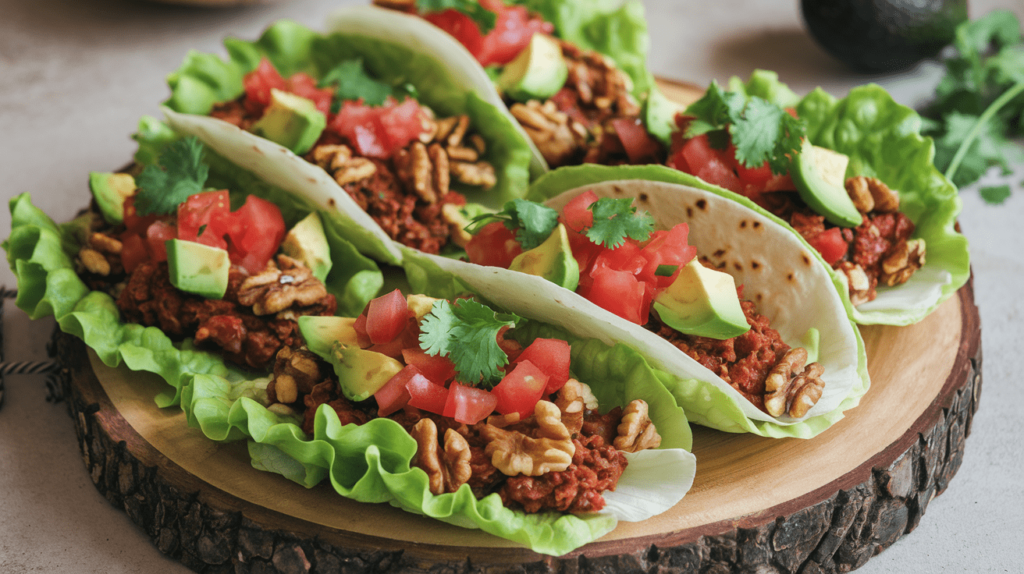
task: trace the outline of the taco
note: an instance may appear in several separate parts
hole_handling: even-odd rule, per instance
[[[421,273],[413,284],[417,287],[440,283],[448,273],[489,294],[501,307],[540,317],[571,332],[627,344],[667,375],[665,380],[692,422],[731,432],[750,432],[768,436],[814,437],[842,417],[842,412],[856,405],[869,386],[864,345],[841,296],[842,283],[799,235],[793,233],[778,219],[744,199],[684,174],[659,166],[583,166],[559,169],[535,182],[530,197],[549,198],[544,205],[518,199],[493,217],[499,221],[481,219],[467,251],[474,264],[430,258],[439,271]]]
[[[420,39],[425,27],[428,37],[437,35],[427,23],[385,10],[370,22],[353,17],[356,32],[321,35],[290,21],[276,22],[255,42],[227,38],[228,61],[210,54],[190,53],[181,67],[167,78],[173,94],[165,103],[166,122],[178,133],[197,136],[226,157],[279,187],[305,185],[322,209],[337,211],[346,221],[352,242],[362,251],[388,263],[397,264],[401,255],[390,240],[431,253],[459,251],[466,214],[480,211],[479,203],[495,206],[524,193],[529,180],[530,149],[527,139],[502,104],[483,100],[458,68],[448,66],[435,48]],[[292,163],[283,169],[263,166]]]
[[[482,80],[477,89],[502,99],[529,136],[542,165],[552,168],[583,163],[596,163],[605,165],[663,163],[670,138],[675,107],[659,93],[646,63],[649,40],[641,1],[595,3],[576,0],[487,0],[442,4],[412,0],[375,0],[375,5],[420,16],[453,39],[448,63],[463,69],[474,69],[473,76]],[[349,18],[357,11],[343,10],[330,17],[329,29],[355,33],[358,22]]]
[[[678,128],[667,164],[746,197],[783,220],[805,238],[848,285],[844,296],[851,301],[857,323],[905,325],[921,320],[963,285],[970,274],[966,239],[954,228],[961,203],[955,187],[933,165],[934,147],[931,139],[920,136],[921,118],[912,110],[896,103],[884,89],[873,85],[855,88],[840,101],[819,89],[801,99],[770,72],[756,71],[746,84],[734,77],[726,91],[713,83],[705,95],[677,117]]]
[[[489,309],[482,294],[461,287],[450,303],[394,292],[370,301],[381,285],[381,271],[342,239],[337,216],[267,183],[187,137],[165,145],[158,164],[126,174],[93,174],[93,208],[70,224],[58,225],[33,206],[26,193],[11,200],[12,232],[4,247],[19,283],[17,304],[34,318],[53,314],[62,330],[81,339],[108,366],[155,373],[169,385],[156,399],[160,407],[180,406],[188,423],[215,441],[247,440],[254,468],[277,472],[309,488],[327,479],[338,493],[362,502],[384,502],[463,527],[479,528],[545,553],[562,555],[609,532],[619,520],[643,520],[676,504],[692,483],[695,467],[686,417],[645,360],[632,350],[570,335],[550,326]],[[335,306],[360,319],[333,316]],[[554,484],[573,482],[571,494]]]

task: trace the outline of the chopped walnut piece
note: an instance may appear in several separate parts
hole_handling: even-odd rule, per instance
[[[854,177],[846,180],[845,185],[848,194],[856,209],[862,214],[870,212],[874,209],[874,200],[868,188],[866,177]]]
[[[373,176],[376,172],[376,164],[369,159],[360,157],[358,158],[353,158],[339,165],[334,173],[334,178],[338,185],[342,186],[367,179]]]
[[[807,351],[802,348],[793,348],[773,367],[765,382],[765,408],[771,416],[780,416],[788,411],[791,417],[802,417],[820,398],[824,383],[820,378],[824,370],[819,362],[804,366],[808,356]]]
[[[862,267],[858,264],[848,261],[841,261],[838,268],[846,277],[852,306],[857,306],[873,299],[873,294],[871,281]]]
[[[434,143],[429,146],[428,151],[428,155],[432,164],[431,168],[433,173],[433,186],[438,198],[442,198],[449,192],[450,182],[449,154],[442,148],[440,144]]]
[[[902,240],[891,250],[889,255],[882,262],[882,273],[879,280],[889,286],[899,285],[906,282],[914,272],[925,264],[926,245],[924,239],[916,239],[912,240]]]
[[[310,393],[315,385],[323,378],[317,356],[306,349],[295,349],[285,346],[278,353],[275,359],[272,382],[276,396],[277,402],[290,404],[295,402],[301,397]]]
[[[397,174],[406,186],[414,191],[420,199],[429,204],[435,204],[438,200],[438,195],[435,190],[433,173],[434,167],[431,161],[426,145],[416,140],[409,148],[399,151],[395,156],[394,160]]]
[[[336,170],[343,164],[352,158],[352,151],[348,146],[341,144],[327,144],[314,147],[311,153],[313,160],[317,165],[326,170]]]
[[[570,126],[570,119],[566,114],[558,111],[545,110],[539,101],[531,100],[525,104],[517,103],[512,106],[510,110],[513,116],[517,119],[548,163],[553,167],[562,165],[568,161],[574,156],[581,145]]]
[[[899,196],[897,192],[890,189],[887,185],[877,178],[864,176],[858,176],[847,179],[845,185],[852,198],[854,194],[863,199],[865,192],[870,195],[872,202],[872,209],[864,210],[858,208],[861,212],[874,211],[882,213],[892,213],[899,210]],[[862,203],[867,203],[862,199]]]
[[[263,271],[256,275],[246,278],[239,287],[237,297],[238,303],[244,306],[252,306],[254,314],[260,316],[278,313],[294,306],[308,306],[314,304],[327,295],[325,285],[314,277],[310,269],[286,255],[278,255],[276,265],[271,260]]]
[[[447,155],[451,160],[465,162],[476,162],[479,158],[479,153],[473,148],[457,146],[452,146],[447,149]]]
[[[487,442],[485,452],[492,457],[492,464],[504,474],[510,476],[522,474],[528,476],[538,476],[551,472],[558,472],[566,470],[572,462],[572,457],[575,451],[569,432],[561,421],[561,413],[557,406],[550,402],[541,400],[536,405],[532,422],[536,427],[529,435],[500,428],[489,421],[480,429],[480,434]]]
[[[470,463],[471,455],[467,439],[453,429],[448,429],[445,433],[443,450],[439,451],[439,447],[437,427],[433,420],[425,418],[418,421],[409,432],[416,441],[418,446],[416,454],[412,461],[412,465],[425,471],[428,476],[429,490],[436,495],[456,491],[460,486],[468,481],[472,474]]]
[[[461,115],[456,118],[456,122],[453,128],[446,138],[446,142],[448,146],[455,147],[460,146],[468,128],[469,124],[469,117],[466,115]]]
[[[486,142],[482,136],[478,134],[473,134],[469,136],[469,141],[473,149],[480,155],[485,154],[487,149]]]
[[[616,449],[627,452],[636,452],[647,449],[657,448],[661,443],[661,438],[649,416],[649,407],[645,401],[637,399],[630,402],[624,411],[621,422],[617,428],[618,436],[612,441]]]
[[[82,263],[89,272],[104,276],[110,275],[111,267],[106,259],[100,252],[88,247],[83,247],[79,252],[78,257]]]
[[[571,436],[576,436],[582,428],[584,415],[586,408],[585,400],[583,396],[583,385],[575,379],[570,378],[558,392],[556,397],[555,404],[561,411],[561,419]]]
[[[451,240],[457,245],[464,248],[473,237],[465,229],[471,222],[463,215],[459,206],[451,203],[447,203],[442,206],[442,216],[449,226]]]
[[[490,163],[485,162],[469,163],[453,161],[450,164],[450,171],[456,178],[460,182],[464,184],[482,187],[487,190],[492,187],[497,183],[494,168]]]
[[[88,237],[85,245],[79,251],[78,257],[85,269],[92,273],[106,277],[113,273],[120,273],[123,269],[120,256],[122,249],[122,243],[118,240],[98,232],[93,232]]]
[[[436,130],[432,141],[442,141],[448,138],[458,123],[458,117],[454,117],[443,118],[436,121]]]

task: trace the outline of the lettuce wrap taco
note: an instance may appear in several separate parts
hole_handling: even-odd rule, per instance
[[[564,554],[609,532],[619,520],[643,520],[674,506],[689,488],[695,471],[686,416],[646,361],[630,348],[572,335],[549,325],[489,308],[485,296],[453,280],[448,301],[395,292],[370,300],[381,286],[381,271],[345,241],[337,216],[262,180],[188,137],[164,144],[157,163],[127,174],[94,174],[92,209],[73,222],[57,226],[23,194],[11,200],[12,232],[4,246],[19,283],[17,304],[34,318],[53,315],[63,331],[79,338],[108,366],[155,373],[169,385],[156,399],[160,407],[181,407],[188,423],[216,441],[247,440],[254,468],[276,472],[309,488],[327,479],[338,494],[366,502],[383,502],[463,527],[478,528],[548,554]],[[358,319],[334,317],[335,307]]]
[[[540,163],[551,168],[582,163],[617,164],[663,163],[669,141],[675,107],[658,92],[646,62],[649,41],[643,7],[639,1],[521,0],[510,2],[491,0],[441,3],[413,0],[375,0],[374,4],[420,16],[446,34],[453,46],[447,49],[449,64],[471,72],[479,82],[477,90],[505,102],[531,139]],[[355,33],[358,23],[349,19],[350,10],[334,13],[329,21],[329,29]]]
[[[210,54],[190,53],[181,67],[167,78],[173,92],[164,109],[168,124],[178,133],[198,137],[226,157],[279,187],[305,186],[321,209],[333,210],[346,220],[352,242],[362,251],[382,261],[397,265],[401,255],[390,239],[431,253],[459,251],[466,214],[480,211],[479,203],[495,206],[524,193],[529,180],[530,150],[528,140],[500,101],[490,101],[427,40],[438,35],[429,24],[389,10],[370,16],[355,11],[349,19],[354,31],[321,35],[288,20],[275,23],[255,42],[227,38],[228,60]]]
[[[954,227],[961,203],[955,187],[933,166],[934,146],[930,138],[921,137],[921,118],[911,109],[896,103],[882,87],[871,85],[854,88],[844,99],[836,99],[819,89],[800,99],[771,72],[757,71],[746,84],[734,77],[726,91],[713,83],[704,96],[680,114],[668,165],[745,196],[783,220],[808,241],[848,285],[843,296],[850,300],[857,323],[903,325],[919,321],[966,283],[969,273],[967,241]]]
[[[559,169],[535,182],[530,197],[549,199],[542,205],[521,199],[510,202],[502,212],[479,220],[467,252],[473,264],[430,257],[432,267],[416,276],[413,286],[427,289],[450,274],[489,294],[492,301],[529,317],[538,317],[578,335],[587,334],[633,347],[664,375],[664,380],[692,422],[731,432],[750,432],[772,437],[813,437],[841,418],[844,410],[856,406],[869,385],[863,343],[840,293],[843,285],[811,247],[778,219],[746,200],[685,174],[659,166],[582,166]]]

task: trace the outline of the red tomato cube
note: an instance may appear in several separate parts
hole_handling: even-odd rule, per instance
[[[496,398],[496,404],[495,409],[502,414],[519,413],[521,418],[526,418],[533,413],[537,402],[544,394],[548,384],[549,376],[529,360],[520,360],[510,373],[506,374],[500,383],[493,388],[492,393]]]
[[[571,350],[568,342],[558,339],[538,338],[528,345],[514,362],[519,363],[529,362],[536,366],[541,372],[548,376],[548,380],[544,394],[549,395],[557,391],[567,382],[570,377]]]

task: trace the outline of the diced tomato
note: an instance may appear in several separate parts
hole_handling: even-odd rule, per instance
[[[494,412],[498,398],[489,391],[453,382],[448,389],[448,395],[444,409],[443,415],[452,418],[458,422],[471,425],[479,422]]]
[[[481,229],[468,243],[465,249],[470,262],[480,265],[508,268],[515,257],[522,253],[522,247],[515,238],[515,232],[506,228],[502,222],[492,222]]]
[[[334,96],[334,90],[330,88],[318,88],[316,80],[308,75],[300,72],[293,75],[288,79],[288,91],[299,96],[313,101],[317,109],[327,115],[330,111],[332,100]]]
[[[537,402],[544,394],[548,384],[549,376],[530,361],[520,361],[516,365],[491,392],[496,398],[495,410],[502,414],[519,413],[521,420],[533,414]]]
[[[150,256],[150,260],[156,262],[167,261],[166,245],[165,244],[167,240],[174,239],[177,235],[176,228],[172,225],[162,220],[158,220],[151,224],[147,229],[146,234],[147,250]]]
[[[652,138],[640,119],[622,118],[616,118],[611,123],[631,163],[637,164],[654,162],[661,148],[658,142]]]
[[[409,143],[418,138],[424,130],[423,121],[425,114],[416,100],[409,98],[399,104],[391,106],[392,101],[387,102],[383,108],[384,112],[380,114],[379,120],[384,132],[387,144],[390,148],[391,153],[407,147]]]
[[[548,376],[548,381],[544,393],[548,395],[557,391],[567,382],[570,376],[571,349],[568,342],[558,339],[537,338],[527,347],[514,362],[519,363],[529,362],[536,366],[540,371]],[[502,412],[499,405],[499,412]]]
[[[743,184],[736,175],[732,167],[728,162],[717,158],[713,158],[706,163],[700,166],[696,171],[695,175],[706,182],[740,194],[743,189]]]
[[[509,63],[526,47],[535,32],[550,34],[554,31],[553,25],[543,21],[539,16],[531,16],[524,6],[506,6],[499,0],[484,0],[479,3],[485,8],[497,14],[494,28],[486,35],[482,35],[478,25],[466,15],[453,9],[427,14],[424,17],[436,26],[447,32],[463,45],[484,66],[495,64],[502,65]]]
[[[245,105],[249,112],[255,115],[262,115],[263,111],[271,102],[271,89],[287,90],[287,83],[273,66],[268,59],[262,58],[256,69],[244,76],[243,83],[246,94]]]
[[[563,209],[561,216],[562,221],[569,230],[580,232],[593,226],[593,213],[588,207],[597,201],[598,197],[591,189],[577,196],[567,203]]]
[[[819,234],[809,242],[821,255],[824,260],[830,265],[834,264],[842,258],[847,252],[849,246],[842,238],[841,228],[834,227]]]
[[[392,341],[405,329],[409,315],[407,301],[400,291],[396,289],[389,293],[371,300],[368,306],[367,315],[366,329],[372,343],[377,344],[384,344]]]
[[[160,217],[157,215],[152,215],[142,216],[138,214],[134,205],[137,195],[132,195],[125,199],[123,210],[123,217],[127,232],[139,235],[144,234],[148,227]]]
[[[443,11],[426,14],[424,18],[434,25],[451,35],[469,51],[475,57],[481,52],[481,48],[483,36],[477,24],[467,15],[454,9],[448,9]]]
[[[230,231],[232,223],[230,208],[230,198],[227,190],[201,193],[192,195],[184,202],[177,207],[178,218],[177,235],[179,239],[200,243],[206,245],[223,249],[227,249],[227,243],[223,237]]]
[[[373,395],[378,405],[378,416],[384,417],[403,408],[410,401],[411,397],[407,384],[414,376],[422,376],[415,366],[410,365],[402,369]]]
[[[454,364],[449,358],[440,355],[432,356],[418,348],[407,348],[402,350],[402,355],[405,363],[416,367],[425,376],[434,383],[442,385],[454,377],[456,372]]]
[[[358,102],[349,101],[344,103],[330,125],[333,130],[348,140],[361,156],[386,159],[418,137],[424,131],[423,122],[424,113],[416,101],[409,98],[399,105],[393,98],[389,98],[383,106],[371,107]]]
[[[584,233],[580,232],[568,231],[568,237],[572,253],[580,269],[581,276],[580,281],[586,281],[592,266],[598,257],[607,249],[601,245],[595,243],[588,238]]]
[[[229,236],[231,243],[228,250],[231,262],[244,268],[251,274],[257,274],[265,268],[267,263],[277,250],[285,234],[285,224],[279,208],[269,201],[250,195],[243,206],[233,214],[238,222],[238,226]]]
[[[772,177],[772,172],[767,160],[760,166],[753,168],[745,167],[738,159],[735,164],[735,170],[741,181],[745,184],[761,187],[765,185]]]
[[[671,265],[680,267],[690,262],[696,255],[696,248],[687,244],[688,236],[688,224],[680,223],[667,230],[658,230],[652,233],[646,244],[641,251],[640,256],[646,261],[644,269],[637,275],[644,281],[662,288],[668,287],[675,278],[675,273],[669,277],[661,277],[656,275],[658,267],[664,265]]]
[[[146,243],[141,236],[136,233],[129,232],[125,232],[121,237],[122,246],[121,257],[122,264],[126,271],[130,273],[139,265],[149,260],[149,254],[146,249]]]
[[[639,274],[648,261],[641,255],[641,248],[635,241],[627,239],[622,245],[614,249],[603,249],[594,259],[592,267],[588,271],[591,275],[598,269],[607,268],[629,272],[635,275]]]
[[[586,297],[593,303],[627,320],[637,324],[646,324],[646,317],[641,320],[641,314],[644,290],[644,284],[629,272],[604,268],[592,274],[593,282]]]
[[[445,405],[449,394],[449,390],[443,386],[432,382],[421,374],[413,374],[406,383],[406,387],[410,394],[410,398],[407,404],[420,409],[437,414],[443,415],[445,409]]]

